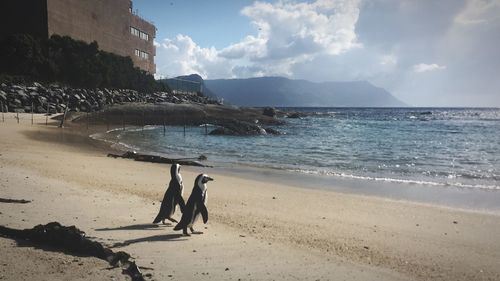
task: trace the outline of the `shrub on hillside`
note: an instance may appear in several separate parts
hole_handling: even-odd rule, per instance
[[[130,57],[120,56],[99,50],[97,42],[88,43],[76,40],[66,36],[53,35],[49,40],[40,40],[25,34],[17,34],[5,38],[0,44],[0,73],[11,75],[21,75],[33,79],[51,82],[55,81],[66,83],[74,87],[91,88],[105,87],[110,88],[125,88],[137,90],[142,92],[169,91],[166,86],[156,81],[152,75],[134,66]]]
[[[0,42],[0,73],[21,76],[35,77],[43,79],[48,79],[47,67],[48,63],[47,58],[43,49],[43,44],[38,40],[28,35],[20,34],[17,34],[9,36]]]

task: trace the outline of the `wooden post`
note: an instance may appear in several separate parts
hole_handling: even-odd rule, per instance
[[[108,132],[110,128],[109,119],[109,113],[108,106],[105,106],[104,112],[105,114],[106,122],[107,126],[107,130]]]
[[[49,102],[47,101],[46,116],[46,127],[48,125],[48,121],[49,107]]]
[[[144,108],[145,104],[143,105],[142,114],[142,132],[144,131],[145,121],[145,110]]]
[[[19,125],[19,112],[17,110],[16,114],[17,122]]]
[[[183,113],[183,135],[185,138],[186,134],[186,123],[185,116]]]
[[[2,117],[2,122],[5,122],[4,115],[4,106],[2,101],[1,103]]]
[[[33,105],[33,101],[31,104],[31,118],[32,116],[31,121],[31,125],[35,124],[34,123],[34,114]]]
[[[66,106],[64,111],[63,116],[60,123],[59,127],[62,128],[63,128],[63,126],[66,116],[68,109],[69,101],[67,101]]]
[[[162,119],[163,121],[163,134],[165,137],[166,133],[166,129],[165,118],[165,113],[164,111]]]

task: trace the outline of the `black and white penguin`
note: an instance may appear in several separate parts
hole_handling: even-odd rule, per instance
[[[180,171],[180,164],[172,164],[170,171],[171,175],[171,179],[168,187],[166,191],[158,214],[152,223],[159,223],[161,220],[164,225],[165,223],[165,218],[173,222],[177,223],[179,222],[172,218],[172,217],[175,212],[177,204],[179,205],[181,212],[183,212],[185,205],[183,197],[184,188]]]
[[[189,228],[193,234],[201,234],[204,232],[197,232],[193,229],[193,225],[196,221],[199,215],[201,214],[203,219],[203,223],[207,223],[208,219],[208,212],[206,207],[207,197],[207,187],[206,183],[209,181],[213,181],[213,179],[209,177],[205,174],[199,174],[195,180],[193,189],[184,209],[181,220],[174,228],[174,230],[183,230],[183,234],[187,236],[191,235],[187,232],[187,228]]]

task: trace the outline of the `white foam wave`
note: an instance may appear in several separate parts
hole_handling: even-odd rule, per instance
[[[410,184],[419,185],[433,186],[450,187],[454,187],[475,189],[490,190],[500,190],[500,186],[494,185],[468,184],[461,183],[457,182],[443,182],[445,183],[421,180],[401,179],[390,178],[384,177],[378,177],[360,176],[349,174],[343,173],[331,172],[312,170],[292,169],[288,169],[289,171],[298,172],[309,174],[324,175],[345,178],[361,180],[378,181],[394,183]]]
[[[140,151],[139,147],[138,147],[125,143],[119,141],[115,138],[111,137],[112,138],[108,138],[106,137],[110,137],[109,132],[117,131],[117,129],[113,129],[108,131],[104,133],[95,133],[90,135],[89,137],[95,140],[100,141],[101,141],[108,144],[113,148],[124,151]]]
[[[125,131],[130,132],[137,132],[150,130],[154,130],[160,128],[160,126],[156,125],[147,125],[143,127],[130,127],[125,129]]]

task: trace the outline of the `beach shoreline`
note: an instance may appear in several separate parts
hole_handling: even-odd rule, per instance
[[[196,167],[183,167],[182,171],[187,197],[192,187],[192,182],[197,173],[206,172],[216,179],[209,186],[210,199],[208,205],[210,219],[207,225],[197,224],[206,234],[187,239],[180,237],[168,227],[147,227],[157,211],[165,186],[169,179],[168,166],[106,157],[105,153],[109,148],[90,139],[86,130],[48,127],[41,125],[43,116],[37,114],[38,125],[28,125],[29,115],[24,113],[22,124],[17,124],[10,113],[5,123],[1,123],[2,195],[34,200],[22,208],[0,205],[3,225],[26,228],[57,219],[63,223],[74,224],[94,237],[110,244],[128,242],[123,248],[134,256],[139,263],[151,267],[154,279],[161,280],[171,278],[178,280],[192,279],[247,280],[285,280],[290,278],[332,280],[494,280],[500,278],[500,270],[496,267],[500,250],[496,238],[500,233],[500,219],[498,215],[371,196],[287,185],[279,181],[264,181],[251,178],[253,174],[245,176]],[[37,179],[21,181],[27,174]],[[62,205],[54,204],[49,200],[59,200]],[[44,210],[31,209],[34,205]],[[6,246],[14,252],[15,246]]]
[[[262,181],[308,189],[315,189],[345,193],[372,196],[432,205],[438,207],[446,207],[475,212],[481,212],[500,215],[500,192],[495,189],[476,188],[452,185],[380,178],[376,179],[344,175],[324,175],[316,173],[308,173],[298,170],[281,169],[273,167],[267,167],[253,163],[237,162],[218,162],[209,158],[208,161],[201,162],[208,165],[214,171],[219,174],[250,179],[258,178]],[[159,153],[155,151],[142,150],[128,143],[124,143],[118,136],[124,129],[118,126],[113,126],[109,129],[101,125],[94,128],[90,136],[105,150],[109,147],[119,154],[129,151],[135,151],[142,154],[155,155],[171,158],[197,157],[200,155],[172,155],[168,153]],[[124,130],[141,130],[141,126],[129,126]],[[146,130],[154,130],[156,126],[147,126]],[[170,126],[166,125],[166,130],[172,134]]]

